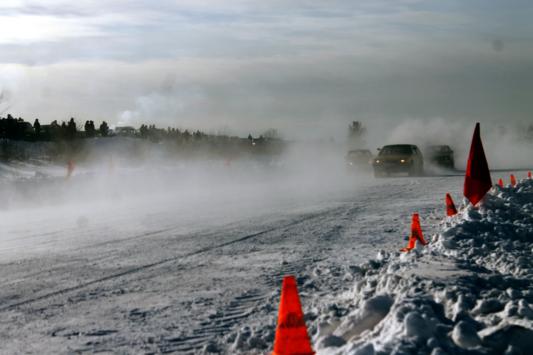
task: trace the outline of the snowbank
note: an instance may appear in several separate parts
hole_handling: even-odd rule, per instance
[[[484,199],[479,207],[463,206],[457,215],[442,220],[429,245],[407,253],[380,251],[375,258],[360,265],[323,264],[319,261],[310,263],[303,273],[298,273],[298,283],[308,329],[317,355],[430,354],[529,354],[533,348],[533,264],[531,260],[533,249],[533,180],[523,180],[515,187],[494,187]],[[240,329],[233,330],[222,338],[214,339],[204,349],[204,353],[268,354],[273,345],[280,290],[276,288],[264,303],[250,311],[252,315]],[[398,241],[398,250],[405,245]]]
[[[346,354],[417,353],[438,354],[453,353],[484,354],[527,354],[533,347],[533,264],[531,258],[533,250],[533,180],[524,180],[515,187],[493,188],[479,207],[465,206],[458,214],[441,222],[441,232],[433,237],[433,242],[427,247],[407,254],[380,252],[376,259],[351,270],[355,283],[351,290],[326,300],[315,300],[309,312],[316,318],[310,325],[317,354]]]

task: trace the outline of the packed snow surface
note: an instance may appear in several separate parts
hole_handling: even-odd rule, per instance
[[[347,174],[339,180],[339,170],[320,165],[296,178],[281,166],[274,169],[220,165],[216,170],[167,167],[138,167],[92,170],[77,166],[72,179],[65,179],[64,167],[42,167],[48,174],[32,174],[32,167],[9,165],[9,181],[20,175],[15,184],[0,182],[0,190],[4,198],[0,215],[0,352],[4,354],[26,353],[41,354],[101,353],[267,354],[272,350],[282,276],[289,274],[296,276],[308,327],[317,354],[434,353],[526,353],[531,346],[532,320],[531,260],[533,227],[533,182],[524,180],[516,187],[495,188],[479,208],[463,207],[456,217],[443,219],[445,192],[450,192],[457,201],[463,183],[461,174],[414,178],[374,179],[364,174]],[[419,212],[426,239],[433,240],[428,247],[405,254],[398,252],[407,243],[411,213]]]

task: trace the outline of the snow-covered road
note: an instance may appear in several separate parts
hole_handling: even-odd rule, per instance
[[[380,249],[395,251],[405,243],[412,212],[419,212],[424,232],[431,236],[444,214],[443,198],[447,191],[459,199],[463,176],[382,179],[378,180],[354,177],[352,182],[322,190],[311,184],[294,193],[294,186],[285,186],[275,190],[256,189],[252,186],[234,187],[214,199],[208,192],[188,196],[169,193],[139,198],[112,197],[104,201],[96,199],[84,204],[66,204],[2,211],[0,245],[0,353],[61,353],[105,351],[117,353],[199,352],[208,350],[230,353],[244,333],[248,342],[256,341],[255,349],[271,350],[277,312],[276,305],[282,276],[289,273],[297,276],[304,308],[307,298],[319,298],[351,287],[346,271],[374,255]],[[254,340],[253,333],[259,326],[263,335]]]

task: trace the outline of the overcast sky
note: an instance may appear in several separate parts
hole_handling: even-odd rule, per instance
[[[0,5],[0,85],[3,93],[0,111],[29,119],[40,118],[43,122],[75,116],[79,121],[89,119],[123,125],[139,125],[144,122],[159,125],[243,134],[248,131],[257,132],[273,127],[290,137],[338,135],[353,120],[360,120],[372,126],[416,120],[511,122],[533,122],[533,4],[528,0],[489,1],[343,0],[256,0],[107,0],[1,0]]]

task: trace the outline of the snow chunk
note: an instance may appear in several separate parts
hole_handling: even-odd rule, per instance
[[[452,338],[455,343],[460,347],[466,349],[477,347],[482,343],[477,333],[475,328],[470,324],[464,321],[460,321],[453,329]]]

